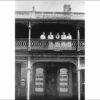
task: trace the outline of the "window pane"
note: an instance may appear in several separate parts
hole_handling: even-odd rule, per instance
[[[64,93],[68,92],[68,70],[66,68],[62,68],[61,70],[60,68],[59,79],[59,92],[63,92]]]
[[[35,81],[35,92],[43,92],[44,90],[44,72],[43,68],[36,68]]]

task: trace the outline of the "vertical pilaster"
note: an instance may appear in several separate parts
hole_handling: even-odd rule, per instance
[[[32,49],[31,48],[31,22],[29,22],[29,26],[28,27],[29,31],[28,36],[28,50]]]
[[[81,100],[81,96],[80,83],[80,57],[78,55],[78,100]]]
[[[79,47],[80,37],[80,31],[78,26],[77,28],[77,45],[78,43],[77,48],[78,52],[79,51]]]
[[[27,100],[30,100],[30,77],[31,65],[30,56],[28,56],[28,62],[27,75]]]

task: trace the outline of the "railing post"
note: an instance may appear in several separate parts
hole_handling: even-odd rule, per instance
[[[80,31],[78,26],[77,31],[77,51],[80,51],[80,44],[79,46],[80,42]]]
[[[30,52],[31,48],[31,22],[29,22],[29,26],[28,29],[29,27],[28,39],[28,49]]]
[[[80,57],[78,55],[78,100],[81,100],[81,96],[80,83]]]
[[[30,77],[31,65],[30,56],[28,56],[28,62],[27,75],[27,100],[30,100]]]

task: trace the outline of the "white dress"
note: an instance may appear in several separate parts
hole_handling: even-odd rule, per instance
[[[40,38],[41,39],[46,39],[46,36],[45,35],[41,35]]]
[[[53,41],[50,41],[54,39],[54,36],[52,35],[48,35],[48,39],[51,40],[47,43],[50,43],[48,45],[48,49],[54,49],[54,45]]]
[[[67,37],[66,35],[61,35],[61,40],[64,40],[62,41],[61,42],[61,47],[62,49],[66,49],[66,41],[64,41],[68,38]]]
[[[56,38],[55,45],[55,49],[60,49],[60,43],[59,38],[60,40],[60,35],[56,35],[55,38]]]
[[[72,50],[72,43],[71,39],[72,41],[72,37],[73,36],[69,35],[67,36],[67,40],[70,40],[67,42],[67,46],[69,50]]]
[[[53,38],[54,40],[54,36],[52,35],[48,35],[48,39],[52,40]]]

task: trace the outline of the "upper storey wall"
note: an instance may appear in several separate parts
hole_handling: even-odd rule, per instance
[[[58,19],[63,20],[85,20],[85,14],[82,12],[83,13],[79,12],[44,12],[30,11],[16,11],[15,14],[15,18],[18,19],[52,19],[50,20],[54,19],[57,20],[55,19],[60,20]]]
[[[27,1],[16,1],[15,6],[16,11],[15,14],[16,19],[51,19],[64,20],[68,19],[69,21],[69,19],[74,20],[83,20],[85,19],[84,14],[84,10],[85,2],[81,0],[46,0],[42,1],[44,0],[40,1],[40,0],[29,1],[25,0]]]

